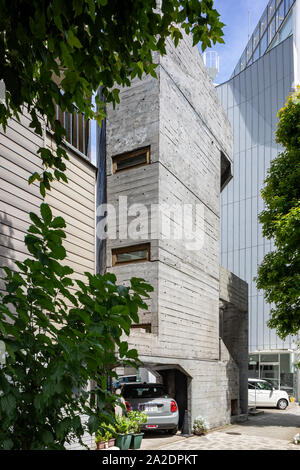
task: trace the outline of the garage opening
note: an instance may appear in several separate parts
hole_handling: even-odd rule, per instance
[[[114,384],[114,389],[126,383],[158,383],[164,385],[168,392],[169,396],[177,402],[179,414],[179,421],[178,426],[179,430],[182,430],[186,410],[190,410],[190,406],[188,396],[189,384],[192,378],[178,365],[147,364],[145,363],[143,368],[136,370],[131,368],[127,368],[123,370],[117,371],[119,377]]]
[[[158,370],[158,371],[162,378],[162,383],[166,386],[171,397],[175,399],[178,405],[179,413],[179,429],[181,429],[183,425],[185,410],[188,410],[188,377],[181,371],[177,369],[166,369],[162,370]]]

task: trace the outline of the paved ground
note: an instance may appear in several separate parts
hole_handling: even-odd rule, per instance
[[[168,436],[164,434],[149,434],[144,437],[141,448],[145,450],[253,450],[300,450],[300,445],[296,445],[292,443],[293,438],[295,434],[300,433],[300,405],[291,405],[284,411],[273,409],[264,409],[264,413],[249,417],[248,421],[243,423],[230,425],[210,432],[206,435],[201,437],[195,436],[185,438],[179,433],[175,436]]]

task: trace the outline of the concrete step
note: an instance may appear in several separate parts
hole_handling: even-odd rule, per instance
[[[254,408],[250,408],[252,409],[249,409],[248,414],[251,415],[257,415],[264,414],[264,411],[262,410],[258,410]]]

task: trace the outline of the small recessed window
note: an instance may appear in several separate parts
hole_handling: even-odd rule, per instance
[[[113,173],[115,173],[127,170],[131,168],[138,167],[145,165],[150,163],[150,147],[146,147],[141,149],[129,152],[112,157],[113,165]]]
[[[150,260],[150,243],[146,243],[148,244],[136,245],[128,247],[116,248],[112,250],[112,262],[113,266],[118,265],[124,264],[141,262]]]
[[[140,329],[145,330],[146,333],[151,333],[151,325],[150,323],[148,324],[135,324],[131,325],[131,329]]]

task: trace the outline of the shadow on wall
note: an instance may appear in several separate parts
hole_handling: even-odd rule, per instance
[[[4,266],[8,267],[13,270],[16,268],[13,262],[14,256],[14,251],[13,238],[14,230],[13,225],[12,218],[8,216],[4,211],[0,215],[0,291],[4,292],[5,288],[5,284],[3,280],[6,276],[6,275],[3,269]]]
[[[239,389],[239,402],[241,413],[247,413],[248,409],[248,307],[248,285],[238,277],[223,268],[220,268],[220,336],[230,355],[234,362],[234,364],[229,361],[228,366],[228,377],[230,377],[230,385],[232,389],[232,394],[230,406],[232,415],[237,414],[237,402],[234,390]]]

